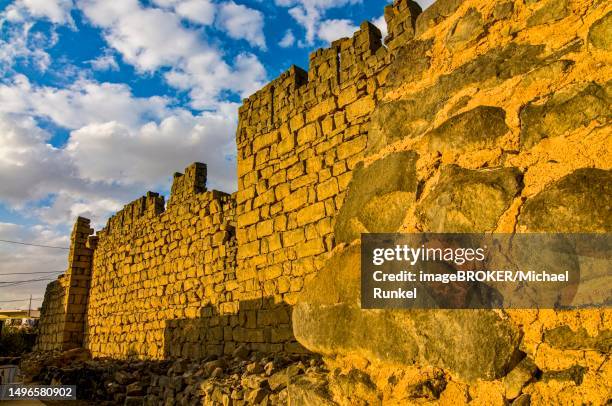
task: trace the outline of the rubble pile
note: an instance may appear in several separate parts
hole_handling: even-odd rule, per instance
[[[91,401],[98,405],[124,405],[128,406],[153,405],[287,405],[290,397],[297,404],[304,404],[309,399],[332,403],[328,392],[325,378],[328,374],[323,365],[322,360],[311,355],[265,354],[250,351],[244,346],[240,346],[231,355],[221,357],[211,356],[199,361],[185,359],[158,361],[91,359],[87,350],[77,349],[64,352],[33,353],[22,359],[21,367],[28,381],[43,385],[77,385],[77,399]]]

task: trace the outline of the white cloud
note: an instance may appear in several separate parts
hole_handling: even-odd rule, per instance
[[[108,1],[104,0],[85,0],[79,3],[86,17],[95,25],[103,29],[104,36],[109,45],[121,53],[126,62],[131,64],[141,71],[153,71],[162,66],[173,65],[190,55],[198,53],[202,48],[196,31],[184,28],[181,24],[180,17],[173,13],[159,9],[141,7],[137,0]]]
[[[193,107],[197,109],[214,109],[221,103],[218,99],[218,95],[225,89],[229,89],[237,93],[244,98],[261,88],[265,83],[267,77],[265,69],[256,56],[247,53],[239,55],[233,60],[233,69],[223,61],[218,53],[210,51],[201,53],[190,58],[182,68],[174,69],[164,75],[170,85],[183,90],[189,91]]]
[[[17,61],[23,61],[39,70],[43,72],[47,70],[51,62],[51,58],[45,49],[56,44],[57,38],[53,32],[50,36],[46,36],[40,33],[31,34],[33,23],[29,22],[25,22],[7,28],[4,33],[6,35],[0,38],[0,71],[9,72]],[[2,26],[2,21],[0,18],[0,29]]]
[[[189,0],[180,2],[174,10],[182,17],[194,22],[204,25],[211,25],[214,20],[216,10],[214,4],[206,0]]]
[[[266,41],[263,31],[264,23],[264,19],[263,15],[260,11],[246,7],[247,6],[236,4],[232,0],[221,5],[217,19],[217,23],[231,38],[238,39],[244,39],[249,42],[252,46],[256,46],[262,49],[266,50]]]
[[[4,14],[6,18],[12,21],[22,21],[30,17],[47,19],[51,22],[57,24],[74,23],[70,14],[73,7],[73,0],[17,0],[8,6]]]
[[[171,174],[195,161],[203,161],[209,165],[209,186],[228,191],[235,190],[234,138],[237,118],[237,104],[218,104],[215,111],[195,115],[184,110],[169,108],[163,98],[135,98],[125,85],[89,82],[83,82],[61,89],[33,85],[23,76],[17,76],[12,83],[0,87],[0,200],[11,207],[36,216],[49,224],[68,224],[78,215],[84,215],[100,222],[127,202],[149,190],[166,190]],[[50,134],[38,127],[35,118],[44,118],[58,125],[73,129],[64,147],[54,147],[49,144]],[[57,196],[51,207],[28,209],[28,206],[50,195]]]
[[[37,117],[43,117],[51,120],[58,125],[70,129],[75,129],[94,123],[102,123],[112,121],[118,121],[133,128],[148,120],[163,118],[169,114],[167,107],[168,100],[162,97],[137,98],[132,95],[129,87],[125,84],[100,83],[84,80],[80,80],[65,88],[60,88],[32,85],[24,75],[16,75],[11,84],[0,84],[0,112],[15,114],[27,114]]]
[[[227,158],[234,154],[234,134],[236,126],[237,106],[231,106],[227,111],[215,113],[209,111],[196,116],[186,112],[180,112],[165,119],[159,123],[150,122],[135,130],[130,129],[116,122],[89,125],[73,132],[66,147],[66,152],[78,169],[80,176],[90,181],[107,182],[111,180],[120,185],[141,184],[151,186],[158,185],[170,177],[173,172],[181,170],[193,161],[205,162],[209,167],[209,176],[215,187],[230,191],[235,190],[235,172],[233,160]],[[100,159],[100,157],[112,157],[112,159]]]
[[[317,34],[318,38],[329,43],[341,38],[346,37],[350,37],[360,28],[353,24],[351,20],[343,19],[331,19],[320,22],[319,29]]]
[[[211,0],[154,0],[155,4],[161,7],[172,10],[185,19],[198,24],[205,25],[210,25],[214,22],[214,18],[216,13],[216,6]]]
[[[275,0],[275,5],[290,8],[289,13],[306,31],[305,41],[309,45],[313,44],[319,30],[321,21],[324,19],[327,10],[361,3],[363,0]]]
[[[105,53],[96,58],[90,61],[92,68],[97,71],[119,71],[119,66],[114,56],[110,53]]]
[[[218,104],[222,102],[220,95],[228,90],[243,97],[255,91],[265,83],[266,77],[265,69],[255,55],[244,53],[235,58],[232,65],[227,63],[222,52],[204,41],[202,32],[182,25],[180,16],[166,9],[143,8],[136,0],[126,0],[119,2],[100,0],[83,0],[80,4],[85,14],[93,24],[103,29],[105,37],[109,45],[120,53],[125,61],[140,70],[151,72],[166,68],[170,69],[163,75],[171,86],[184,90],[189,90],[192,97],[192,107],[200,109],[215,109]],[[263,17],[260,12],[229,2],[221,6],[217,24],[228,30],[228,34],[233,37],[241,37],[256,45],[265,46],[265,40],[262,33]],[[180,7],[184,2],[168,0],[158,0],[165,7]]]
[[[293,46],[295,42],[295,37],[291,29],[287,30],[285,34],[279,43],[279,47],[285,48]]]

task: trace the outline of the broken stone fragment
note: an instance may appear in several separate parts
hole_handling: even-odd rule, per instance
[[[357,369],[351,369],[347,374],[342,373],[336,374],[330,377],[329,388],[335,398],[339,398],[351,404],[372,405],[382,405],[382,393],[379,393],[376,386],[367,374]]]
[[[433,232],[482,232],[494,230],[500,217],[508,208],[514,197],[520,192],[522,185],[522,173],[516,168],[481,169],[477,170],[464,169],[454,165],[444,167],[438,182],[431,191],[417,206],[416,214],[424,231]]]
[[[516,399],[521,393],[522,389],[532,378],[538,369],[534,362],[526,356],[522,361],[517,364],[515,368],[506,375],[503,379],[503,383],[505,391],[505,397],[508,399]]]
[[[329,392],[327,380],[323,374],[312,374],[310,375],[301,375],[296,377],[291,380],[287,388],[287,394],[290,405],[311,406],[328,406],[337,405],[337,403],[332,400]]]

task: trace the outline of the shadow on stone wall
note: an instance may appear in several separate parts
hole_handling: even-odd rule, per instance
[[[267,353],[304,353],[309,352],[295,340],[292,327],[292,308],[284,302],[276,304],[272,298],[263,298],[256,300],[240,301],[237,313],[233,314],[220,314],[217,308],[211,305],[201,309],[199,317],[190,319],[181,319],[167,320],[164,332],[164,358],[179,358],[200,359],[212,355],[230,354],[243,343],[249,350]]]

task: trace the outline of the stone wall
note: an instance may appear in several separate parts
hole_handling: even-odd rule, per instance
[[[171,355],[198,358],[209,353],[223,353],[224,343],[231,345],[234,337],[219,335],[214,327],[224,328],[230,327],[229,323],[219,324],[219,313],[232,313],[236,302],[235,259],[236,248],[234,215],[235,205],[231,195],[220,192],[206,190],[206,165],[196,163],[187,168],[184,174],[176,173],[168,206],[164,208],[164,198],[152,192],[128,205],[109,220],[107,226],[97,234],[98,241],[93,260],[92,281],[88,304],[86,346],[96,356],[166,358]],[[185,319],[198,320],[202,328],[188,334],[175,335],[173,321]],[[233,323],[232,329],[241,323]]]
[[[381,96],[393,54],[391,44],[403,41],[414,32],[414,21],[421,8],[412,3],[401,1],[387,7],[386,16],[391,27],[387,42],[388,48],[383,46],[380,31],[366,21],[352,37],[341,39],[311,55],[308,72],[294,66],[244,102],[239,114],[238,143],[238,191],[233,195],[205,191],[206,165],[196,164],[175,175],[167,208],[163,198],[152,192],[128,205],[109,220],[107,226],[95,236],[91,288],[85,324],[65,307],[57,316],[74,320],[73,342],[79,343],[79,332],[85,329],[85,344],[95,356],[159,358],[180,356],[199,357],[212,353],[231,352],[240,342],[260,351],[304,352],[293,336],[290,306],[294,304],[306,278],[314,276],[335,244],[333,229],[334,218],[342,203],[352,170],[363,158],[370,115]],[[80,298],[71,308],[85,314]],[[51,308],[55,297],[50,291],[45,307]],[[57,327],[50,317],[44,317],[48,329]],[[43,334],[40,343],[49,341]],[[59,330],[66,331],[67,323]]]
[[[300,343],[327,358],[330,369],[337,370],[329,383],[334,399],[342,404],[411,404],[423,401],[441,404],[607,404],[610,391],[612,313],[609,309],[553,310],[363,310],[359,308],[360,276],[359,234],[363,232],[612,232],[612,134],[610,130],[612,98],[611,2],[585,0],[507,1],[439,0],[416,18],[414,37],[403,43],[389,68],[386,85],[371,119],[363,161],[356,167],[334,227],[336,241],[348,244],[337,248],[315,278],[307,282],[294,309],[294,331]],[[587,281],[593,286],[604,286],[602,278]]]
[[[612,153],[610,149],[611,61],[609,33],[612,5],[596,0],[489,1],[475,0],[439,0],[423,12],[413,1],[397,0],[384,10],[390,31],[383,46],[379,30],[365,22],[357,33],[312,53],[308,72],[294,66],[248,99],[240,109],[237,136],[238,191],[232,195],[205,189],[206,167],[196,163],[175,176],[167,208],[163,198],[152,192],[123,208],[84,248],[93,250],[89,293],[87,262],[73,259],[85,268],[79,279],[70,272],[49,286],[45,301],[40,348],[50,348],[60,341],[78,345],[80,330],[94,356],[154,358],[198,357],[231,352],[241,343],[262,352],[300,352],[306,349],[323,354],[335,372],[329,383],[335,401],[346,404],[404,403],[424,402],[501,404],[530,398],[538,404],[605,403],[610,387],[609,340],[612,323],[609,310],[554,311],[550,310],[377,312],[359,310],[358,237],[362,232],[557,232],[568,231],[611,232]],[[88,299],[85,323],[78,317],[84,294]]]
[[[321,268],[326,255],[334,246],[333,219],[342,203],[352,170],[363,156],[369,119],[385,82],[390,55],[382,45],[380,31],[366,21],[352,38],[337,40],[329,49],[320,49],[311,55],[309,72],[293,67],[263,89],[245,101],[241,109],[237,136],[238,148],[238,183],[237,202],[238,278],[246,299],[269,297],[280,303],[293,304],[307,277]]]

